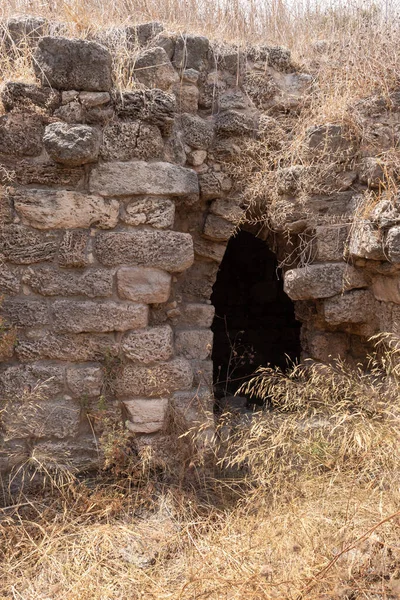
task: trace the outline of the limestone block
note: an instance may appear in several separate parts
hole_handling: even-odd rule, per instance
[[[116,393],[118,397],[123,397],[128,398],[133,396],[142,397],[160,397],[171,394],[175,391],[188,389],[192,386],[193,374],[190,363],[185,358],[177,358],[168,362],[160,363],[150,366],[152,367],[128,363],[124,365],[120,376],[116,382]]]
[[[374,318],[375,312],[375,302],[374,297],[369,290],[353,290],[341,295],[335,296],[324,301],[324,317],[327,323],[334,326],[349,323],[359,324],[360,323],[368,323]]]
[[[188,69],[193,69],[201,71],[205,68],[208,56],[209,48],[209,41],[207,37],[184,34],[177,38],[173,60],[174,65],[179,69],[183,70]]]
[[[103,133],[103,140],[100,152],[102,158],[107,161],[128,161],[132,159],[137,159],[146,160],[152,158],[159,158],[162,154],[164,146],[163,140],[160,131],[158,127],[138,121],[113,121],[105,126]]]
[[[156,198],[149,196],[142,199],[135,200],[130,202],[126,205],[121,217],[121,220],[131,226],[148,225],[158,229],[163,229],[172,227],[174,223],[175,213],[175,203],[169,199],[163,198]]]
[[[107,104],[111,101],[111,95],[107,92],[80,92],[79,96],[79,100],[83,106],[84,106],[88,109],[100,106]]]
[[[126,232],[98,233],[96,240],[96,254],[100,262],[107,266],[115,266],[123,264],[128,264],[137,266],[154,267],[173,272],[180,272],[190,267],[194,259],[192,238],[190,234],[168,231],[157,231],[137,230],[139,231]]]
[[[203,235],[209,239],[217,241],[228,241],[233,234],[235,230],[235,225],[221,217],[211,214],[209,214],[206,219]]]
[[[105,301],[101,302],[85,301],[59,300],[53,303],[54,327],[55,331],[69,333],[94,332],[125,331],[130,329],[141,328],[147,326],[148,314],[148,310],[146,306],[142,304],[109,302]]]
[[[118,95],[115,109],[118,116],[124,119],[138,119],[159,127],[164,135],[168,135],[171,131],[175,118],[176,100],[174,96],[166,93],[158,89],[148,90],[132,92],[123,92]]]
[[[66,369],[66,379],[68,387],[73,396],[80,397],[82,400],[86,397],[95,397],[100,396],[103,382],[103,371],[100,366],[76,365]]]
[[[99,196],[82,194],[77,192],[61,190],[43,190],[27,189],[18,191],[15,195],[14,203],[15,209],[21,217],[23,223],[39,229],[72,228],[86,228],[94,226],[104,229],[115,227],[118,221],[119,207],[119,201],[104,199]]]
[[[112,334],[56,334],[49,332],[39,332],[39,335],[30,339],[19,339],[16,351],[18,359],[22,361],[30,361],[46,359],[51,360],[78,361],[82,362],[86,361],[103,360],[107,356],[117,356],[119,351],[119,343],[116,342]]]
[[[98,443],[93,435],[89,436],[79,437],[75,439],[66,441],[53,441],[45,440],[37,442],[34,447],[31,454],[33,460],[36,460],[39,464],[52,465],[59,468],[65,468],[77,472],[92,471],[99,468],[101,461],[101,456]]]
[[[203,424],[209,420],[212,427],[214,419],[212,414],[213,410],[214,398],[211,389],[203,386],[199,388],[192,388],[192,390],[175,392],[171,403],[174,409],[186,422],[188,426],[193,426]]]
[[[129,267],[122,267],[117,272],[117,283],[118,293],[121,298],[137,302],[141,302],[148,304],[162,303],[167,301],[170,295],[171,289],[171,275],[157,268]]]
[[[22,48],[26,46],[35,46],[40,38],[45,35],[48,28],[48,20],[42,17],[30,16],[19,16],[9,18],[3,26],[5,29],[5,38],[6,46],[13,50],[13,47]]]
[[[349,246],[349,252],[351,256],[365,258],[373,260],[385,260],[381,232],[369,221],[355,222],[352,228]]]
[[[359,171],[359,176],[360,182],[372,188],[379,188],[379,185],[384,182],[385,178],[383,169],[384,163],[380,160],[374,157],[367,157],[360,160]]]
[[[314,126],[307,131],[306,144],[308,150],[314,157],[323,157],[327,159],[337,159],[341,157],[346,157],[353,154],[356,148],[355,142],[350,133],[346,131],[341,125],[329,124],[326,125]]]
[[[18,157],[27,156],[37,156],[42,152],[43,144],[42,140],[44,131],[43,119],[40,115],[16,112],[0,117],[0,153],[6,155]]]
[[[54,259],[57,251],[58,243],[57,235],[53,232],[49,233],[44,233],[34,232],[20,225],[10,224],[0,228],[0,251],[9,262],[20,264],[28,264],[49,261]]]
[[[100,139],[99,132],[95,129],[87,125],[72,125],[62,122],[50,123],[46,128],[43,140],[45,148],[49,156],[56,162],[70,166],[78,166],[82,164],[94,162],[97,160],[100,144]]]
[[[284,288],[286,292],[292,300],[303,300],[321,298],[327,298],[348,290],[356,288],[368,287],[363,275],[353,267],[343,262],[344,263],[334,263],[314,264],[303,268],[293,269],[286,272],[284,276]]]
[[[108,163],[100,165],[93,170],[90,179],[90,191],[105,196],[155,195],[179,196],[196,195],[199,191],[197,174],[193,170],[163,162],[149,164],[141,161],[134,162],[122,162]]]
[[[1,93],[1,99],[6,111],[10,111],[16,108],[23,110],[32,110],[32,107],[37,107],[51,111],[56,109],[60,104],[61,100],[59,92],[50,88],[43,88],[34,84],[27,84],[20,82],[7,82],[4,87]]]
[[[69,437],[73,437],[78,434],[80,421],[80,405],[68,397],[65,397],[54,400],[47,400],[27,402],[15,402],[8,405],[3,414],[3,424],[6,439],[27,437],[40,438],[54,438],[61,439]]]
[[[215,308],[211,304],[195,303],[187,303],[181,307],[180,314],[179,323],[182,324],[208,328],[212,325],[215,313]]]
[[[219,266],[219,262],[209,261],[199,261],[201,260],[195,262],[191,268],[187,271],[178,283],[178,289],[186,301],[198,302],[202,300],[209,300],[212,293],[212,288],[215,282]]]
[[[221,262],[225,253],[226,247],[226,243],[219,243],[200,238],[196,238],[194,242],[194,251],[196,255],[215,261],[219,264]]]
[[[315,230],[316,238],[316,260],[321,262],[332,261],[342,261],[345,248],[345,246],[349,233],[349,226],[345,225],[325,225],[323,226],[317,226]]]
[[[213,389],[213,360],[201,360],[195,359],[190,361],[194,375],[193,385],[198,386],[205,386],[209,389]]]
[[[45,159],[39,162],[35,159],[31,160],[24,160],[20,159],[13,163],[11,159],[7,160],[0,160],[0,182],[17,184],[18,185],[26,185],[61,186],[67,188],[76,188],[82,183],[84,175],[83,167],[67,167]],[[12,173],[12,179],[9,179],[5,173]],[[2,166],[6,171],[2,172]]]
[[[78,268],[87,266],[88,263],[87,248],[89,237],[89,232],[77,230],[67,230],[64,234],[59,248],[58,257],[58,265],[65,268],[72,267]]]
[[[385,244],[386,254],[390,262],[395,263],[400,263],[400,226],[396,226],[391,228],[390,228],[388,232],[386,237]]]
[[[210,208],[210,212],[215,215],[223,218],[233,223],[238,224],[241,220],[245,210],[241,208],[239,203],[241,199],[233,198],[228,198],[226,199],[218,199],[212,202]]]
[[[122,350],[125,356],[132,361],[147,364],[157,361],[167,361],[173,356],[173,331],[169,325],[154,327],[143,330],[131,332],[126,335],[122,343]]]
[[[173,92],[177,100],[177,109],[179,113],[189,113],[196,114],[198,110],[199,96],[200,94],[197,85],[189,84],[184,82],[180,82],[173,87]]]
[[[204,360],[208,358],[211,354],[213,342],[213,331],[206,329],[198,329],[194,330],[185,330],[176,332],[176,336],[175,345],[177,354],[189,359],[195,359]]]
[[[216,119],[216,124],[215,126],[217,135],[222,136],[232,136],[230,135],[239,136],[254,135],[257,130],[257,125],[255,117],[252,113],[242,112],[235,110],[229,110],[218,115]]]
[[[195,115],[189,114],[182,114],[180,118],[180,124],[182,129],[183,139],[185,143],[193,148],[198,149],[206,150],[211,146],[214,135],[214,130],[213,123]]]
[[[392,277],[377,275],[373,280],[372,290],[374,295],[376,299],[385,302],[392,302],[396,304],[400,304],[400,279],[398,276]]]
[[[1,312],[7,323],[20,327],[28,327],[43,326],[49,324],[50,320],[50,317],[47,303],[43,300],[39,300],[32,298],[6,298],[1,305]]]
[[[3,370],[0,375],[0,383],[1,397],[6,400],[18,399],[20,400],[27,399],[40,400],[55,396],[63,392],[64,388],[65,367],[61,366],[34,364],[29,365],[13,365]]]
[[[112,77],[111,70],[112,60],[109,51],[102,46],[94,42],[78,39],[69,39],[61,37],[45,37],[40,40],[33,64],[37,76],[41,81],[43,86],[63,90],[94,91],[109,91],[112,86]]]
[[[155,399],[140,399],[126,400],[123,403],[128,415],[128,420],[126,425],[129,430],[135,433],[154,433],[161,430],[165,424],[166,414],[167,416],[168,399],[164,398],[159,398]]]
[[[148,88],[157,88],[165,91],[169,89],[173,84],[178,82],[179,78],[178,74],[173,67],[169,58],[165,50],[160,47],[154,47],[143,51],[136,58],[133,69],[133,74],[136,80]]]
[[[224,194],[224,192],[228,192],[231,187],[231,180],[222,174],[220,173],[208,172],[210,173],[205,173],[199,176],[199,181],[201,196],[204,200],[211,200],[221,198]]]
[[[339,333],[317,332],[312,333],[309,337],[308,344],[310,355],[314,360],[318,360],[324,363],[328,363],[337,358],[345,358],[348,353],[349,345],[347,334]]]
[[[0,298],[2,294],[13,293],[18,293],[20,288],[20,282],[16,272],[13,272],[8,266],[4,264],[0,264]]]
[[[60,295],[65,296],[83,295],[91,298],[112,296],[113,290],[113,272],[103,269],[89,269],[82,273],[60,271],[55,268],[46,266],[34,268],[28,268],[25,272],[22,279],[23,283],[29,285],[33,291],[42,295],[49,296],[56,296]]]

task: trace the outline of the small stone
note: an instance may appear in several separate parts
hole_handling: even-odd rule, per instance
[[[52,123],[46,127],[43,139],[45,148],[50,157],[56,162],[70,166],[77,166],[88,163],[95,162],[98,156],[100,144],[100,139],[98,131],[92,127],[85,125],[70,125],[66,123]]]
[[[189,359],[197,359],[204,360],[208,358],[211,354],[213,342],[213,331],[206,329],[199,329],[195,330],[185,330],[176,332],[176,341],[175,343],[177,354]]]
[[[352,257],[369,259],[374,260],[385,260],[385,255],[383,249],[383,242],[381,232],[369,221],[365,220],[354,223],[351,229],[351,235],[349,245],[349,252]]]
[[[207,151],[203,150],[195,150],[191,152],[187,155],[187,159],[188,163],[195,167],[203,164],[207,157]]]
[[[151,40],[164,31],[164,26],[159,22],[155,21],[153,22],[144,23],[133,26],[127,27],[127,36],[129,41],[135,45],[144,46],[150,42]]]
[[[214,215],[221,217],[232,223],[238,224],[241,220],[245,210],[241,208],[239,204],[239,200],[235,198],[229,198],[227,199],[218,199],[213,202],[210,207],[210,212]]]
[[[87,108],[91,108],[95,107],[102,106],[109,103],[111,99],[110,93],[106,92],[79,92],[79,98],[80,102]]]
[[[223,196],[222,183],[223,175],[219,173],[209,172],[199,176],[199,181],[201,196],[204,200],[211,200],[220,198]]]
[[[66,91],[62,91],[61,94],[62,101],[62,105],[65,105],[73,102],[77,100],[79,95],[79,92],[75,90],[68,90]]]
[[[390,262],[395,263],[395,264],[400,262],[400,226],[396,226],[389,229],[385,242],[386,253]]]
[[[171,287],[171,275],[157,268],[129,267],[122,267],[117,272],[117,283],[118,293],[121,298],[141,303],[150,304],[163,303],[167,301],[170,295]]]
[[[84,116],[84,107],[77,101],[72,101],[62,106],[54,112],[54,117],[61,121],[71,124],[75,125],[78,123],[83,123],[85,119]]]
[[[33,291],[42,295],[49,296],[66,296],[83,295],[91,298],[111,296],[113,292],[113,272],[102,269],[89,269],[82,273],[68,272],[64,272],[48,266],[35,268],[28,268],[25,272],[22,279],[23,283],[29,285]]]
[[[368,323],[374,319],[375,313],[375,304],[374,297],[369,290],[353,290],[339,296],[335,296],[324,301],[324,316],[327,323],[335,326],[347,323],[352,323],[356,324],[363,323]]]
[[[210,44],[208,38],[201,36],[183,34],[177,38],[173,60],[174,65],[180,70],[194,69],[201,72],[206,66]]]
[[[103,372],[101,367],[97,366],[76,365],[73,367],[66,369],[66,378],[67,384],[73,396],[83,399],[86,397],[95,397],[100,396],[103,382]]]
[[[107,234],[101,233],[97,234],[95,252],[99,261],[106,266],[116,266],[128,263],[135,266],[154,267],[173,272],[180,272],[190,267],[194,260],[193,249],[193,241],[190,234],[168,231],[139,230],[132,232],[115,232]]]
[[[235,230],[235,225],[221,217],[216,216],[212,214],[209,214],[206,219],[203,233],[206,238],[216,241],[228,241],[233,234]]]
[[[155,399],[143,399],[125,400],[123,403],[127,411],[129,419],[126,424],[128,429],[134,433],[154,433],[159,431],[164,427],[167,413],[168,403],[168,399],[164,398],[159,398]]]
[[[65,232],[61,242],[58,254],[58,263],[60,267],[71,268],[69,267],[81,268],[87,266],[88,263],[87,248],[89,237],[89,233],[85,231],[70,230]]]
[[[98,166],[92,171],[89,186],[92,193],[98,193],[103,196],[116,196],[149,195],[187,196],[192,194],[196,195],[199,191],[197,174],[193,170],[163,162],[147,163],[140,161],[133,162],[122,162],[106,163]]]
[[[218,101],[218,106],[220,111],[235,110],[247,109],[252,107],[252,102],[242,91],[238,90],[230,90],[220,95]]]
[[[256,120],[253,114],[245,113],[234,110],[230,110],[218,115],[216,121],[216,125],[215,125],[217,134],[223,136],[229,136],[233,135],[238,136],[254,135],[257,130]]]
[[[112,59],[108,50],[102,46],[94,42],[78,39],[69,39],[61,37],[45,37],[40,40],[33,64],[36,74],[41,81],[43,86],[63,90],[94,91],[109,91],[112,86],[112,80],[111,71]]]
[[[339,261],[343,259],[345,245],[349,235],[349,226],[345,225],[325,225],[323,226],[317,226],[315,231],[316,237],[316,260],[321,262],[334,261]]]
[[[136,80],[148,88],[157,88],[166,91],[175,83],[179,81],[178,73],[174,69],[168,56],[164,49],[160,47],[156,47],[147,49],[138,55],[135,61],[133,69],[133,73]]]
[[[164,143],[159,128],[139,121],[128,122],[120,121],[114,121],[107,125],[103,131],[103,140],[100,152],[102,159],[109,161],[127,161],[135,158],[145,160],[152,158],[159,158],[162,154],[164,147]]]
[[[193,375],[191,367],[189,362],[183,358],[177,358],[168,362],[158,363],[151,367],[127,363],[123,366],[121,374],[116,383],[116,393],[118,397],[122,397],[129,398],[130,396],[145,397],[161,397],[173,393],[174,391],[188,389],[192,386]]]
[[[321,298],[327,298],[354,288],[368,287],[363,275],[353,267],[343,262],[344,263],[327,263],[310,265],[306,267],[289,270],[284,274],[284,288],[286,292],[292,300],[303,300]]]
[[[131,332],[125,337],[122,343],[122,350],[124,354],[128,359],[139,363],[148,364],[158,361],[167,361],[173,356],[173,331],[169,325],[164,326],[154,327],[139,331]]]
[[[118,221],[119,209],[119,202],[115,200],[107,200],[99,196],[82,194],[77,192],[61,190],[43,190],[27,189],[16,192],[14,201],[15,209],[20,216],[24,224],[40,229],[73,228],[87,228],[93,226],[106,229],[115,227]]]
[[[214,423],[213,410],[214,398],[213,394],[208,387],[199,387],[186,391],[180,391],[173,394],[172,405],[174,409],[185,421],[187,426],[201,425],[203,430],[204,424],[209,424],[210,428],[214,429]]]
[[[384,183],[385,179],[384,168],[384,163],[378,159],[374,157],[366,157],[361,160],[359,168],[359,177],[361,183],[367,185],[371,188],[379,188],[380,185]]]
[[[183,113],[196,114],[198,110],[198,106],[200,93],[197,85],[192,85],[184,82],[180,82],[173,87],[173,92],[177,100],[177,113]]]
[[[164,135],[169,135],[175,120],[176,101],[174,96],[157,89],[132,92],[122,92],[118,94],[115,107],[117,116],[126,119],[135,119],[145,121],[151,124],[159,127]]]
[[[119,303],[112,301],[95,302],[88,301],[57,300],[53,305],[54,329],[58,332],[72,333],[93,332],[124,331],[131,329],[141,328],[147,326],[148,316],[148,310],[146,306],[141,304],[127,303]]]
[[[141,200],[135,200],[126,205],[125,209],[121,217],[121,220],[131,226],[148,225],[158,229],[163,229],[172,227],[174,223],[175,213],[175,204],[173,201],[163,198],[146,197]]]
[[[214,134],[213,123],[195,115],[187,114],[182,114],[180,118],[180,122],[182,129],[183,139],[186,144],[195,149],[208,149],[212,143]]]

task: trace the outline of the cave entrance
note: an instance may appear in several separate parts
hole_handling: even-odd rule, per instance
[[[294,305],[283,289],[283,279],[274,253],[270,250],[265,242],[247,231],[240,230],[229,241],[213,289],[211,300],[215,308],[215,316],[212,327],[214,335],[213,354],[213,376],[216,411],[231,407],[253,409],[255,404],[260,405],[263,401],[259,401],[232,398],[242,384],[250,379],[257,367],[270,365],[285,369],[290,361],[300,358],[300,323],[295,319]]]

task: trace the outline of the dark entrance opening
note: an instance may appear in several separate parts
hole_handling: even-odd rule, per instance
[[[283,281],[276,257],[264,241],[241,229],[229,242],[218,272],[211,299],[216,311],[212,327],[214,333],[213,358],[213,377],[217,411],[222,409],[243,383],[250,379],[257,367],[270,365],[285,369],[290,361],[298,359],[300,355],[300,325],[295,318],[293,303],[283,290]],[[251,407],[247,401],[247,409]]]

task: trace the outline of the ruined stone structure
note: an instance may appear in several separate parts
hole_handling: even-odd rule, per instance
[[[58,462],[86,469],[97,462],[96,423],[86,417],[104,399],[116,413],[122,409],[128,428],[139,435],[152,435],[162,430],[172,405],[192,422],[202,408],[212,409],[212,288],[229,239],[247,209],[239,186],[224,164],[239,153],[246,140],[268,134],[275,112],[292,114],[304,100],[312,79],[292,66],[289,52],[276,48],[242,51],[226,47],[212,47],[207,37],[168,35],[159,24],[122,28],[86,42],[47,35],[45,22],[31,27],[38,85],[8,82],[1,93],[5,113],[0,119],[0,174],[2,178],[0,250],[2,257],[0,272],[3,319],[17,331],[16,345],[3,356],[0,378],[2,408],[0,470],[6,470],[30,456],[51,456]],[[289,251],[283,231],[290,231],[290,252],[298,248],[297,260],[285,274],[285,290],[294,302],[302,328],[302,354],[324,362],[336,355],[356,359],[366,355],[366,339],[376,331],[396,330],[400,301],[397,267],[400,262],[400,215],[395,204],[384,199],[374,207],[374,217],[352,222],[360,194],[379,185],[384,173],[373,149],[361,148],[337,125],[310,129],[305,146],[314,159],[321,149],[344,157],[357,156],[352,169],[337,169],[341,189],[333,195],[315,195],[305,206],[297,194],[306,166],[286,167],[279,172],[279,201],[284,207],[285,221],[277,225],[270,246],[282,260]],[[123,35],[141,50],[131,65],[137,91],[121,92],[113,89],[113,61],[106,42],[111,35]],[[389,109],[376,99],[363,109],[375,134],[384,139],[400,121],[400,99]],[[299,263],[304,232],[308,232],[312,251],[307,265]],[[30,21],[9,23],[10,34],[16,44],[22,26],[26,32]]]

